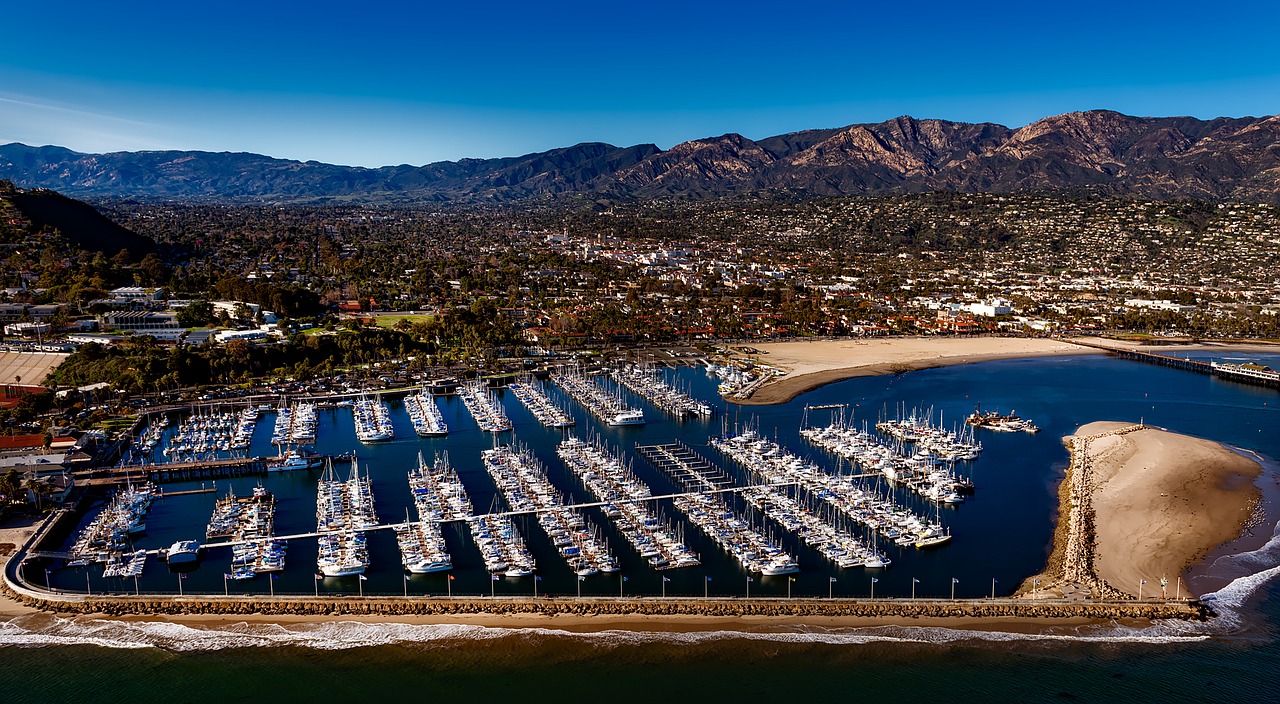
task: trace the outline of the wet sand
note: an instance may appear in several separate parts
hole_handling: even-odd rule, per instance
[[[1041,593],[1056,595],[1086,594],[1156,598],[1162,596],[1161,579],[1168,580],[1167,597],[1194,596],[1184,582],[1187,571],[1221,546],[1236,540],[1252,522],[1262,492],[1255,483],[1261,472],[1260,464],[1217,443],[1153,428],[1114,422],[1096,422],[1082,426],[1068,440],[1073,457],[1060,493],[1061,506],[1053,553],[1044,573],[1037,576]],[[1034,586],[1029,579],[1022,589],[1024,593]]]

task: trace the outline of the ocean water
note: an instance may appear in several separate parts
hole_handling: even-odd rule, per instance
[[[575,634],[556,630],[343,623],[288,627],[243,624],[214,631],[171,624],[143,624],[33,616],[0,625],[0,701],[312,701],[321,697],[364,701],[376,696],[493,696],[538,700],[580,696],[632,700],[822,695],[850,699],[908,692],[953,700],[1107,700],[1178,695],[1198,701],[1274,700],[1276,677],[1280,537],[1240,555],[1223,556],[1197,580],[1222,616],[1208,624],[1167,623],[1141,629],[1117,625],[1055,630],[1047,634],[977,633],[909,626],[854,629],[803,628],[749,632]],[[959,597],[1009,592],[1043,565],[1052,532],[1056,485],[1068,458],[1060,437],[1093,420],[1139,421],[1253,450],[1268,460],[1269,481],[1275,480],[1271,458],[1280,457],[1280,395],[1274,391],[1104,356],[992,362],[839,382],[775,407],[728,408],[715,420],[674,423],[645,405],[650,424],[642,428],[602,428],[566,399],[580,426],[635,457],[634,444],[683,440],[727,470],[733,467],[707,445],[707,436],[749,424],[829,468],[839,464],[797,435],[805,405],[848,403],[859,423],[902,407],[932,407],[951,426],[977,405],[1015,411],[1042,426],[1038,435],[982,433],[985,451],[967,470],[978,488],[970,502],[938,513],[955,535],[952,543],[930,552],[886,546],[895,564],[877,572],[876,595],[909,595],[912,577],[922,580],[917,594],[943,596],[955,577]],[[448,451],[480,511],[492,504],[494,492],[478,456],[494,440],[478,432],[459,401],[440,401],[452,433],[445,440],[419,440],[398,408],[397,441],[365,449],[355,440],[349,410],[322,411],[320,452],[356,451],[371,475],[382,519],[399,520],[410,501],[403,473],[420,452]],[[700,594],[707,576],[714,595],[741,595],[745,573],[691,525],[685,534],[704,566],[669,572],[668,594]],[[202,536],[214,494],[165,498],[154,506],[140,548]],[[794,595],[825,595],[830,576],[837,595],[866,596],[872,572],[836,569],[779,530],[775,533],[801,560]],[[561,433],[542,429],[509,394],[502,401],[516,425],[515,436],[541,459],[556,484],[581,501],[589,497],[553,453]],[[314,475],[292,472],[265,481],[278,498],[277,533],[305,532],[314,529]],[[539,560],[540,591],[571,595],[578,582],[531,520],[523,532]],[[403,586],[393,535],[371,537],[372,560],[366,593],[400,593]],[[457,569],[453,593],[488,593],[490,582],[463,528],[448,534]],[[314,589],[314,542],[294,541],[277,592],[309,593]],[[657,594],[662,582],[615,533],[610,545],[623,561],[627,593]],[[183,584],[184,591],[221,593],[228,556],[213,551]],[[176,591],[177,577],[155,562],[137,583],[141,591]],[[714,383],[699,370],[684,369],[679,378],[701,396],[714,399]],[[409,582],[410,593],[445,593],[443,575],[422,575]],[[600,575],[583,584],[584,593],[616,595],[619,577]],[[84,590],[85,571],[65,570],[54,574],[54,586]],[[634,467],[660,493],[673,487],[636,455]],[[787,581],[756,578],[751,594],[786,595]],[[498,593],[531,593],[528,579],[493,583]],[[254,453],[268,454],[271,416],[261,422]],[[91,588],[133,591],[133,582],[114,584],[90,573]],[[262,578],[229,586],[236,592],[266,593]],[[325,591],[355,593],[358,584],[325,579]],[[256,480],[236,481],[236,493],[248,493]],[[610,524],[599,514],[591,515],[609,536]]]

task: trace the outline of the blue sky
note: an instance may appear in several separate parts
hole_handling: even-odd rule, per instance
[[[1178,2],[968,3],[747,2],[723,3],[637,1],[512,3],[271,2],[12,2],[0,31],[0,143],[57,144],[82,151],[185,149],[258,152],[275,156],[369,166],[520,154],[586,141],[671,144],[733,131],[754,138],[803,129],[882,121],[902,114],[1019,126],[1050,114],[1101,107],[1139,115],[1243,116],[1280,113],[1280,3],[1191,4]]]

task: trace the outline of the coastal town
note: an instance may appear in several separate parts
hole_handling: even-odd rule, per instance
[[[361,575],[370,562],[364,534],[397,525],[372,519],[374,490],[367,477],[347,496],[330,463],[394,440],[401,407],[420,442],[444,443],[461,428],[477,427],[505,452],[526,411],[549,431],[594,433],[664,420],[637,456],[662,471],[645,482],[626,471],[612,490],[594,486],[595,469],[582,476],[631,544],[659,566],[701,563],[677,537],[693,527],[711,536],[738,536],[720,546],[751,574],[786,574],[801,569],[769,531],[793,532],[834,566],[882,569],[894,562],[879,542],[919,548],[950,542],[950,527],[927,507],[964,503],[982,444],[929,418],[879,419],[876,435],[834,423],[809,442],[875,477],[849,480],[740,428],[709,441],[726,454],[723,466],[662,435],[662,427],[726,418],[734,404],[778,404],[839,379],[987,360],[1103,354],[1263,386],[1280,386],[1275,371],[1235,356],[1277,335],[1276,211],[1272,206],[1024,196],[934,194],[863,199],[623,204],[577,210],[560,207],[429,210],[384,206],[300,208],[102,203],[103,211],[156,244],[151,252],[93,252],[6,205],[5,307],[7,462],[3,491],[8,513],[94,504],[132,471],[154,482],[232,478],[281,471],[327,472],[320,489],[321,574]],[[528,449],[484,462],[510,509],[562,519],[547,529],[582,577],[620,569],[591,526]],[[519,531],[493,506],[450,518],[467,523],[494,566],[533,576],[535,561]],[[124,539],[146,516],[120,507],[121,535],[82,533],[69,561],[110,562],[108,574],[143,574],[147,559]],[[230,581],[252,580],[264,565],[281,565],[290,536],[270,529],[271,519],[236,551]],[[454,566],[440,527],[407,522],[396,529],[404,564]],[[1069,600],[1081,589],[1094,600],[1131,599],[1132,589],[1108,587],[1086,561],[1031,595]],[[676,520],[609,501],[653,496],[658,486],[671,493]],[[333,409],[350,404],[357,446],[334,445]],[[254,433],[261,414],[274,419],[268,459]],[[714,498],[738,482],[796,489],[751,489],[740,498]],[[1015,428],[1036,427],[1020,417],[975,411]],[[694,393],[696,369],[705,369],[714,396]],[[198,541],[180,542],[151,554],[182,554]],[[1059,549],[1080,553],[1076,536]],[[1168,349],[1211,354],[1195,360]],[[229,495],[226,510],[245,510]]]
[[[1280,126],[1275,2],[1226,7],[807,3],[383,3],[340,7],[285,1],[216,7],[179,3],[11,3],[0,48],[0,704],[521,699],[880,701],[1267,701],[1280,686]]]

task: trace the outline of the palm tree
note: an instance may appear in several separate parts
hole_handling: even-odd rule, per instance
[[[37,507],[37,513],[41,512],[42,508],[41,503],[41,499],[47,488],[47,484],[38,479],[33,474],[32,478],[26,480],[23,487],[35,496]]]
[[[0,494],[4,499],[5,504],[12,503],[14,496],[21,488],[21,479],[16,469],[11,469],[0,477]]]

